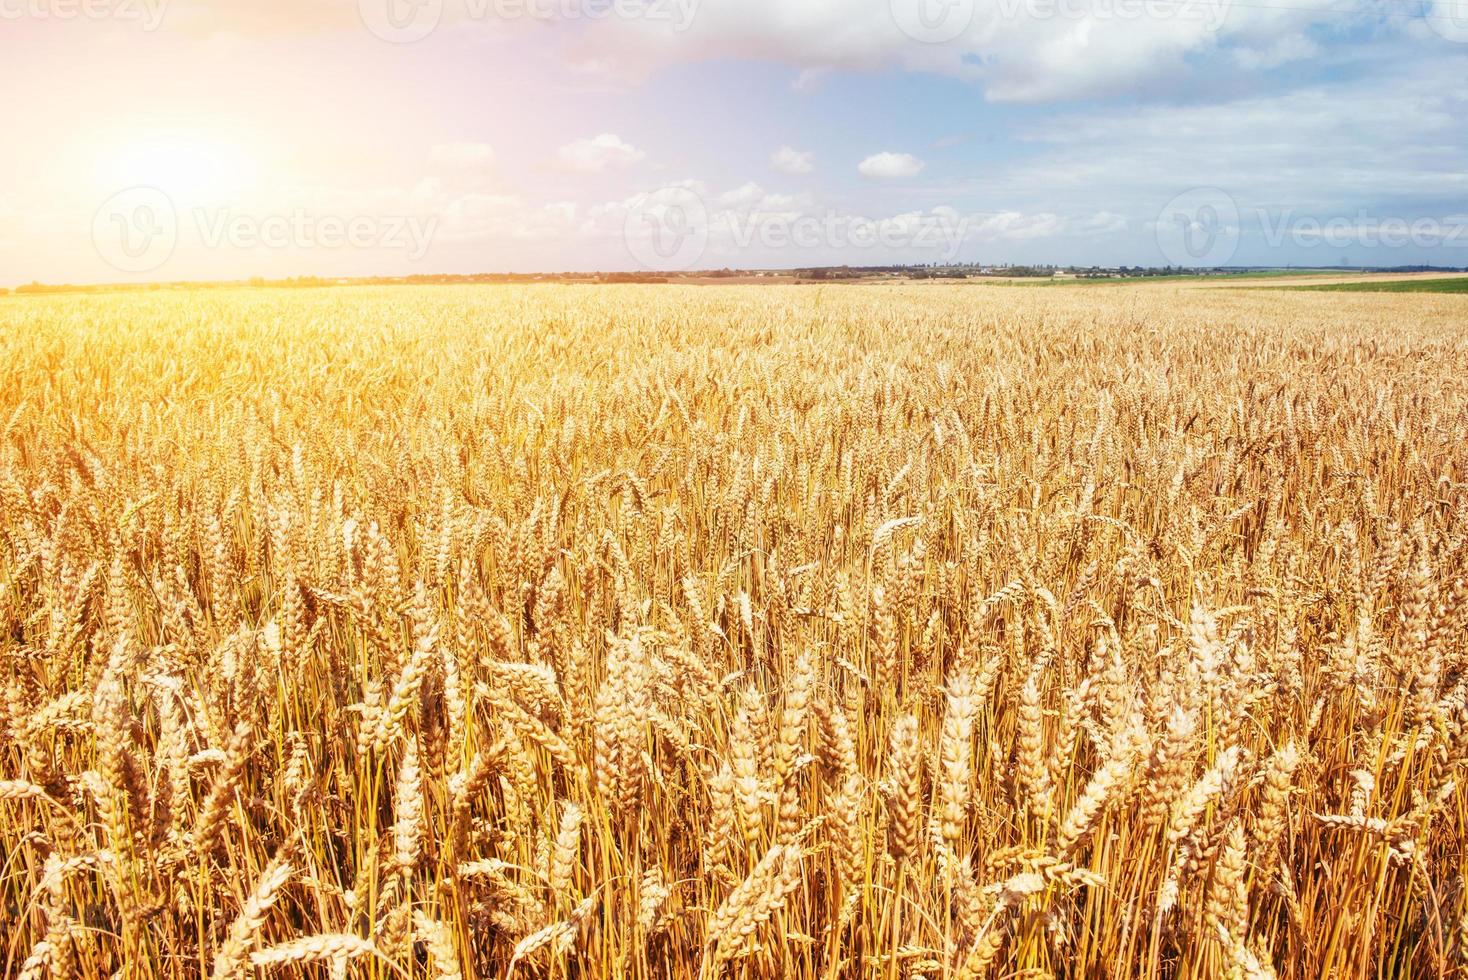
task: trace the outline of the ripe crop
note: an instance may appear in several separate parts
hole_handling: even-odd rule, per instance
[[[28,978],[185,977],[1287,977],[1445,976],[1468,968],[1464,763],[1468,756],[1468,334],[1458,298],[1145,287],[504,287],[185,291],[0,300],[0,973]]]

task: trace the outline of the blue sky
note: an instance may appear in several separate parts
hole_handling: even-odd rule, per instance
[[[0,86],[22,96],[0,103],[0,283],[277,276],[977,261],[1075,264],[1468,265],[1468,0],[805,0],[256,0],[0,0]]]

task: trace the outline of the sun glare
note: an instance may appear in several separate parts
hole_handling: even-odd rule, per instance
[[[131,142],[99,160],[99,177],[110,186],[121,187],[145,186],[157,188],[174,197],[195,200],[215,198],[250,184],[256,175],[256,163],[251,154],[242,147],[217,140],[165,137]]]

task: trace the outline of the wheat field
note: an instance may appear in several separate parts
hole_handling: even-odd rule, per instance
[[[1468,971],[1468,799],[1460,783],[1468,753],[1468,308],[1456,297],[1207,290],[1158,285],[1117,287],[481,287],[183,291],[0,299],[0,734],[0,975],[20,977],[592,978],[1436,977]]]

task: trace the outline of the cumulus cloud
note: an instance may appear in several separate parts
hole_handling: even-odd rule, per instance
[[[1079,236],[1101,236],[1113,234],[1124,231],[1129,227],[1129,221],[1125,216],[1104,210],[1080,219],[1073,223],[1071,230],[1072,234]]]
[[[717,199],[717,203],[731,208],[749,207],[761,201],[765,196],[764,191],[757,183],[749,182],[743,185],[722,194]]]
[[[515,45],[532,36],[556,52],[565,64],[621,80],[641,80],[667,66],[723,59],[748,59],[789,65],[795,91],[810,91],[833,71],[921,71],[976,81],[990,101],[1037,102],[1135,94],[1160,100],[1176,95],[1176,83],[1160,89],[1155,83],[1302,63],[1318,54],[1312,35],[1330,34],[1334,45],[1360,27],[1361,37],[1347,42],[1379,54],[1383,38],[1421,39],[1432,33],[1420,17],[1380,18],[1380,0],[1298,0],[1294,3],[1241,5],[1225,0],[967,0],[943,3],[919,0],[690,0],[643,4],[648,16],[560,19],[554,16],[486,17],[484,3],[441,3],[440,32],[473,32],[477,40]],[[167,26],[201,34],[250,37],[364,32],[364,17],[397,0],[197,0],[168,7]],[[1451,0],[1405,5],[1446,21]]]
[[[972,236],[980,241],[1019,240],[1054,237],[1064,232],[1066,223],[1060,216],[1049,212],[1026,214],[1016,211],[1006,211],[985,218],[972,227]]]
[[[1234,63],[1241,69],[1251,72],[1264,71],[1296,61],[1317,56],[1319,47],[1307,37],[1300,35],[1284,35],[1272,43],[1258,46],[1242,46],[1230,53]]]
[[[712,210],[746,215],[785,216],[801,213],[813,206],[812,198],[804,194],[771,194],[757,183],[749,182],[708,199]]]
[[[787,64],[795,71],[795,89],[805,91],[830,71],[918,71],[975,81],[990,101],[1044,102],[1133,93],[1145,96],[1175,96],[1177,79],[1204,78],[1245,65],[1277,66],[1310,58],[1315,50],[1309,32],[1324,26],[1337,33],[1356,24],[1407,33],[1403,24],[1380,25],[1369,0],[1307,0],[1293,5],[1240,7],[1226,0],[1183,0],[1158,4],[1133,0],[1002,0],[929,5],[945,22],[934,28],[926,18],[906,14],[928,0],[811,0],[794,5],[786,0],[700,0],[697,17],[678,31],[651,19],[609,19],[572,41],[573,61],[594,57],[601,71],[628,80],[642,79],[665,65],[716,59],[748,59]],[[1166,90],[1155,87],[1160,80],[1174,81]]]
[[[1435,197],[1463,199],[1468,187],[1460,162],[1468,151],[1468,135],[1459,122],[1468,111],[1468,92],[1439,84],[1447,64],[1428,59],[1399,71],[1393,80],[1363,79],[1347,84],[1316,85],[1280,94],[1260,95],[1212,105],[1165,106],[1051,115],[1022,132],[1037,151],[1020,166],[985,176],[985,188],[1006,198],[1031,193],[1051,201],[1096,200],[1096,188],[1106,188],[1111,206],[1133,200],[1153,202],[1154,207],[1189,188],[1217,187],[1238,197],[1241,208],[1287,201],[1299,206],[1337,209],[1373,200],[1420,204]],[[1339,166],[1323,172],[1319,160],[1339,161]]]
[[[789,175],[802,175],[811,173],[814,169],[814,153],[798,151],[788,146],[783,146],[771,156],[771,165],[776,170]]]
[[[858,166],[858,171],[864,176],[875,179],[897,179],[916,177],[925,167],[925,163],[909,153],[882,152],[865,158]]]
[[[593,174],[602,173],[611,169],[629,166],[644,159],[646,154],[614,134],[604,133],[594,137],[579,139],[560,148],[553,161],[558,168],[572,173]]]
[[[1440,83],[1452,59],[1422,57],[1416,65],[1401,67],[1390,81],[1367,76],[1350,82],[1321,83],[1281,93],[1252,95],[1210,105],[1157,105],[1058,111],[1036,116],[1014,132],[1022,152],[986,170],[983,177],[941,185],[955,200],[998,201],[1016,214],[991,214],[974,232],[1035,247],[1002,252],[1036,260],[1103,264],[1164,262],[1156,243],[1156,226],[1174,199],[1188,192],[1228,213],[1237,212],[1242,236],[1235,262],[1265,264],[1326,260],[1324,252],[1290,251],[1269,245],[1270,230],[1297,219],[1348,221],[1370,229],[1389,220],[1433,219],[1446,226],[1468,197],[1468,177],[1460,164],[1468,153],[1468,132],[1459,122],[1468,112],[1468,93]],[[1387,265],[1421,262],[1458,266],[1468,263],[1468,249],[1446,241],[1434,252],[1378,251],[1373,262]],[[1037,217],[1048,212],[1062,217],[1057,235],[1056,226]]]
[[[483,4],[455,1],[441,5],[441,31],[473,32],[478,39],[510,44],[530,36],[551,39],[547,26],[571,26],[548,41],[566,64],[621,80],[638,80],[670,65],[721,59],[750,59],[789,65],[795,90],[811,91],[832,71],[920,71],[977,81],[990,101],[1040,102],[1132,93],[1162,99],[1176,94],[1176,85],[1160,90],[1155,82],[1208,75],[1210,69],[1259,71],[1316,57],[1312,33],[1327,32],[1338,39],[1361,27],[1363,47],[1393,36],[1420,40],[1431,33],[1419,17],[1381,19],[1378,0],[1298,0],[1294,3],[1241,5],[1225,0],[996,0],[937,3],[925,0],[697,0],[647,4],[648,17],[579,17],[574,25],[559,24],[554,17],[488,17]],[[168,27],[211,35],[282,36],[363,31],[364,12],[375,12],[390,0],[198,0],[168,8]],[[1444,23],[1451,0],[1404,6],[1425,9]]]
[[[946,206],[881,215],[819,201],[809,194],[771,194],[752,181],[719,192],[698,181],[688,180],[623,200],[611,201],[590,208],[579,233],[611,242],[623,241],[631,233],[641,237],[657,235],[661,212],[655,203],[661,196],[678,211],[681,224],[706,236],[705,248],[698,259],[699,267],[788,268],[840,263],[871,264],[912,261],[949,261],[956,256],[978,219]],[[629,219],[641,216],[641,223],[629,224]]]

